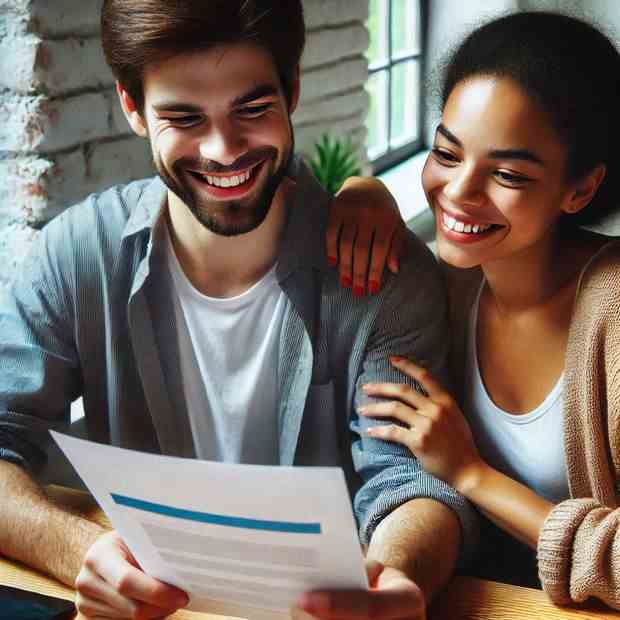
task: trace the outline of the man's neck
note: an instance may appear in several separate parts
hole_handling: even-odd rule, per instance
[[[215,234],[199,224],[186,206],[172,193],[168,192],[167,222],[173,247],[182,269],[194,287],[204,295],[225,298],[239,295],[261,279],[276,262],[282,233],[285,227],[287,208],[285,195],[286,189],[282,184],[275,195],[270,209],[262,224],[249,233],[229,237]]]

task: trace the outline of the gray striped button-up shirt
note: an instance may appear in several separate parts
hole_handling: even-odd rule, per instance
[[[22,273],[0,306],[0,457],[24,465],[36,473],[45,469],[50,428],[67,429],[71,401],[83,396],[88,438],[121,447],[184,457],[196,457],[179,369],[179,349],[191,346],[186,330],[177,328],[161,228],[166,202],[166,188],[158,178],[113,188],[65,211],[45,227]],[[380,294],[360,299],[339,286],[337,270],[328,269],[324,239],[330,198],[299,161],[292,172],[297,182],[279,252],[276,273],[287,299],[280,339],[277,372],[279,461],[282,465],[338,465],[343,467],[354,501],[362,542],[367,543],[382,517],[412,497],[436,498],[456,511],[462,527],[464,558],[476,543],[476,517],[470,505],[450,487],[425,472],[405,448],[367,437],[363,429],[373,421],[358,418],[354,410],[365,398],[360,388],[364,382],[405,380],[388,363],[389,354],[406,356],[423,364],[445,381],[448,335],[444,290],[435,260],[425,246],[412,236],[398,277],[389,277]]]

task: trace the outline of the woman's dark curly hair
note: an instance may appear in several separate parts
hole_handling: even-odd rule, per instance
[[[523,12],[505,16],[482,26],[470,34],[451,57],[446,68],[441,93],[442,108],[456,84],[479,75],[503,77],[511,79],[542,107],[567,150],[566,179],[571,180],[580,178],[602,163],[606,166],[606,175],[591,203],[579,213],[566,217],[575,224],[589,224],[617,203],[620,178],[620,55],[609,39],[593,26],[572,17],[546,12]]]

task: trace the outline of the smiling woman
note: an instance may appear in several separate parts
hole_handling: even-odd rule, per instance
[[[366,393],[381,399],[358,412],[380,422],[368,431],[374,438],[399,442],[410,449],[428,471],[451,484],[477,505],[487,520],[477,572],[487,577],[532,585],[538,578],[555,603],[582,602],[594,596],[619,609],[620,539],[620,412],[616,405],[620,397],[620,243],[584,230],[584,223],[594,223],[618,203],[620,126],[620,56],[610,41],[592,26],[565,16],[547,13],[520,13],[501,18],[474,31],[458,48],[447,67],[443,89],[443,112],[422,177],[425,193],[436,220],[437,247],[450,287],[454,375],[458,392],[452,395],[412,359],[393,358],[392,364],[424,387],[425,395],[395,383],[366,385]]]

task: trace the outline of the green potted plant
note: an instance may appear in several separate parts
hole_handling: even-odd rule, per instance
[[[319,142],[315,143],[315,153],[310,161],[310,165],[316,177],[321,184],[329,193],[335,194],[349,176],[361,175],[361,165],[355,149],[349,138],[345,140],[335,137],[330,137],[326,132]]]

